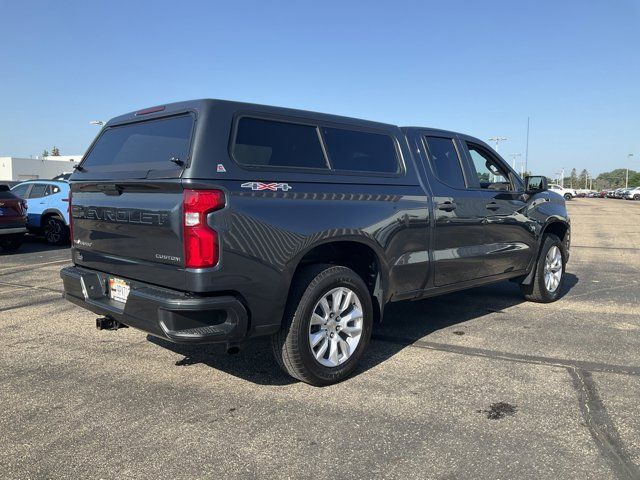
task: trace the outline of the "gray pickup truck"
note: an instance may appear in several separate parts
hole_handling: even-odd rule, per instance
[[[249,338],[269,335],[277,361],[293,377],[318,386],[340,381],[353,371],[369,343],[374,322],[381,321],[386,303],[419,299],[509,279],[519,283],[527,300],[550,303],[560,296],[570,242],[570,224],[563,198],[546,191],[546,177],[520,178],[498,154],[482,141],[463,134],[421,127],[403,127],[312,112],[218,100],[198,100],[149,108],[113,118],[104,126],[72,176],[72,266],[61,271],[66,299],[100,315],[98,328],[133,327],[177,343],[221,343],[234,352]]]

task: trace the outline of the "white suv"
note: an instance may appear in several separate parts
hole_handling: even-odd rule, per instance
[[[640,187],[636,187],[634,188],[630,188],[623,192],[623,198],[630,200],[640,200]]]
[[[564,188],[556,184],[551,184],[547,186],[549,190],[550,191],[554,192],[562,196],[567,200],[571,200],[573,198],[577,196],[577,192],[573,189]]]

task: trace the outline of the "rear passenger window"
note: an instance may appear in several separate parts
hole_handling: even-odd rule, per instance
[[[396,173],[398,169],[398,160],[397,153],[393,139],[389,135],[326,127],[322,129],[327,148],[327,151],[332,168],[336,170],[382,173]]]
[[[452,187],[465,190],[466,186],[463,173],[458,154],[453,141],[451,138],[435,137],[426,137],[427,144],[430,162],[433,170],[438,179]]]
[[[233,148],[233,156],[238,163],[250,166],[268,166],[314,168],[328,169],[316,127],[292,123],[246,117],[242,117],[238,123],[237,132]]]
[[[41,198],[45,196],[45,193],[48,186],[45,184],[34,184],[29,195],[29,198]]]

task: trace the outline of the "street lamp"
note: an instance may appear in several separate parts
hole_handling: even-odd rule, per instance
[[[104,126],[106,123],[105,121],[99,120],[93,120],[88,123],[92,125]]]
[[[490,137],[489,140],[495,142],[495,149],[497,153],[499,145],[499,144],[501,141],[505,141],[509,139],[505,137],[499,137],[495,136],[497,137]]]
[[[628,165],[634,155],[633,153],[629,153],[627,156],[627,164],[626,173],[625,188],[628,188],[628,178],[629,170]]]

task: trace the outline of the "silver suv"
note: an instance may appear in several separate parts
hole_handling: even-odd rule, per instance
[[[640,200],[640,187],[636,187],[634,188],[630,188],[624,191],[623,194],[623,198],[627,199],[628,200]]]

